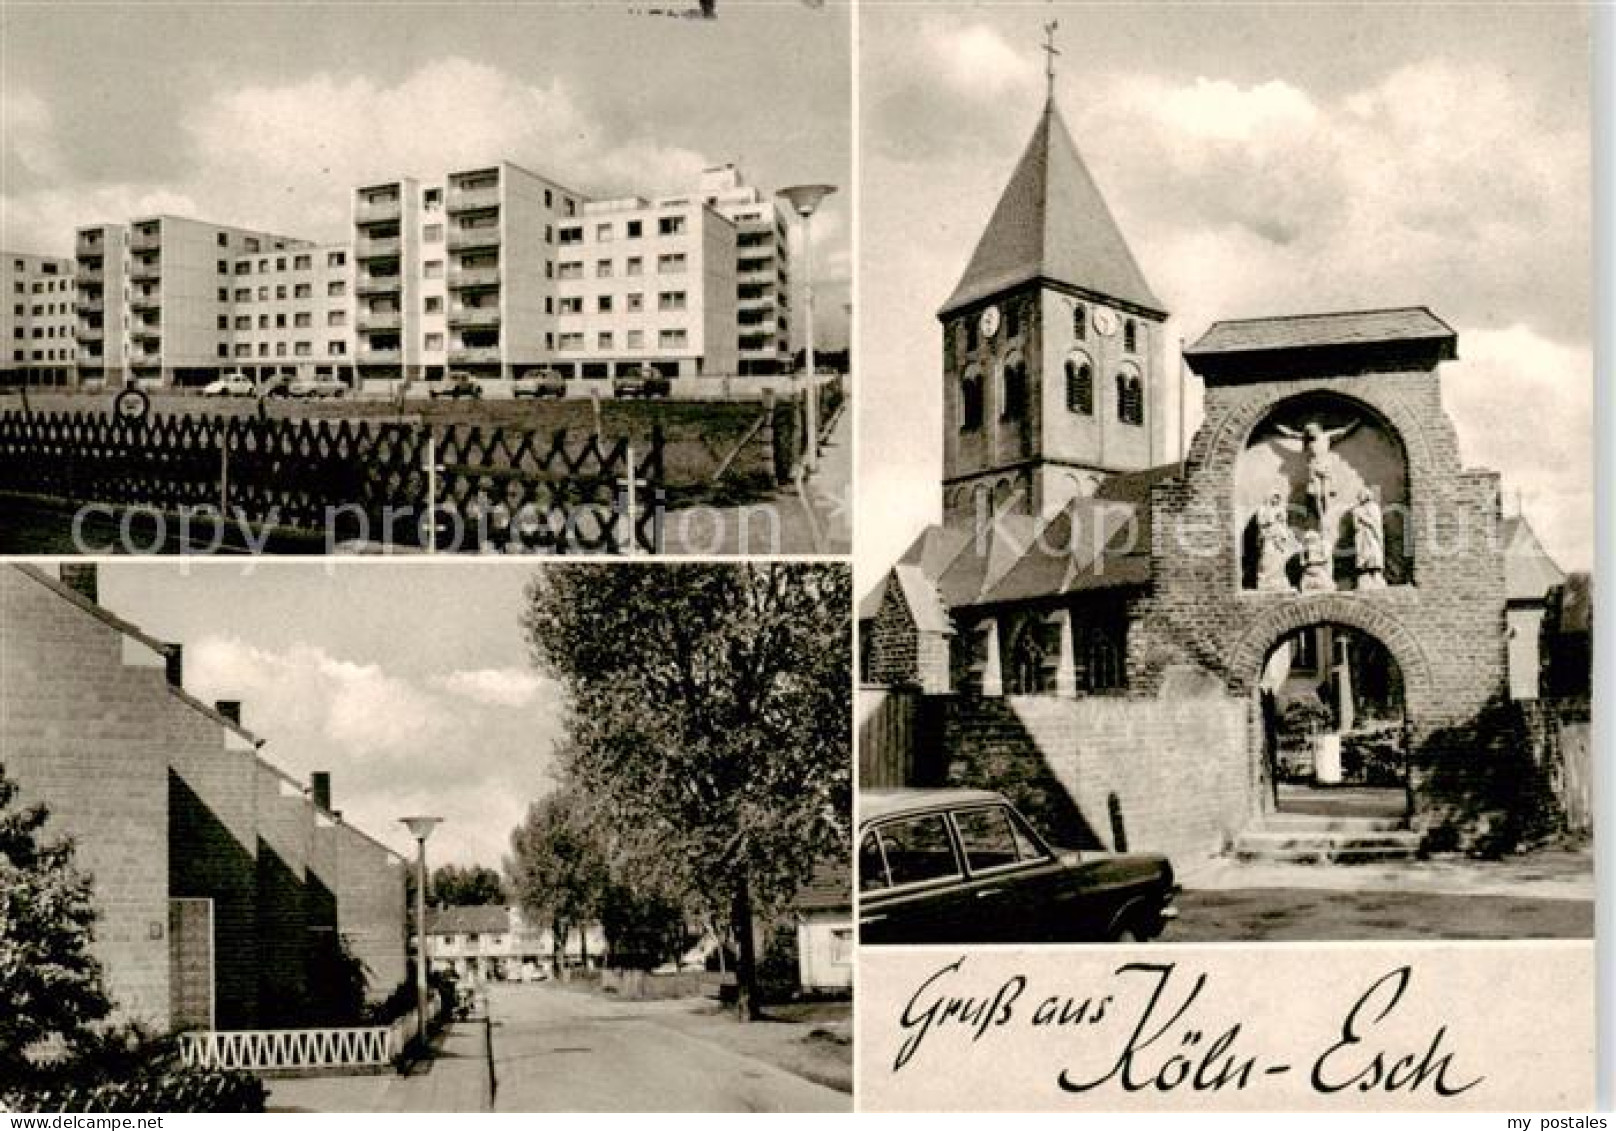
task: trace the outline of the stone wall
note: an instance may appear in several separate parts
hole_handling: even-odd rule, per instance
[[[1257,768],[1248,747],[1248,705],[1223,696],[1162,700],[1104,696],[1070,699],[1051,696],[961,697],[949,701],[945,745],[949,752],[948,785],[991,788],[1007,794],[1051,842],[1066,847],[1162,852],[1179,862],[1220,851],[1251,819]]]

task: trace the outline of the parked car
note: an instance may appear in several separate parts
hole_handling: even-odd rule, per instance
[[[1099,851],[1061,852],[1052,849],[1003,795],[983,790],[863,790],[860,795],[859,908],[861,943],[1006,943],[1144,941],[1157,937],[1177,912],[1173,904],[1177,889],[1169,860],[1159,855],[1126,855]]]
[[[671,391],[671,381],[653,367],[642,365],[633,373],[614,376],[612,382],[614,396],[618,398],[643,397],[647,398],[668,396]]]
[[[452,371],[444,382],[430,390],[430,397],[435,398],[461,398],[480,399],[482,395],[482,388],[468,372]]]
[[[286,394],[294,398],[303,399],[340,398],[347,394],[349,388],[340,378],[329,374],[317,374],[309,376],[296,378],[286,386]]]
[[[547,367],[535,370],[529,370],[511,381],[512,395],[517,398],[527,397],[538,399],[548,397],[563,398],[566,393],[566,378],[560,373]]]
[[[204,396],[246,397],[256,395],[256,382],[241,372],[230,372],[204,386],[201,391]]]

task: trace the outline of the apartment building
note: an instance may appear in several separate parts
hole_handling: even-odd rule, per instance
[[[335,375],[352,385],[354,377],[354,339],[353,250],[346,244],[318,245],[296,242],[284,248],[238,256],[230,263],[229,312],[218,314],[217,329],[223,335],[231,368],[261,381],[273,378],[293,379],[315,375]]]
[[[283,251],[309,246],[306,241],[189,218],[165,215],[138,219],[127,225],[101,224],[78,229],[75,244],[81,347],[78,377],[165,387],[203,385],[230,367],[235,263],[244,255]]]
[[[364,379],[440,379],[452,368],[486,380],[504,379],[551,362],[554,338],[556,227],[577,213],[582,197],[559,183],[504,161],[451,173],[428,183],[405,177],[356,189],[353,210],[358,374]]]
[[[585,204],[577,221],[560,226],[556,272],[555,367],[568,376],[597,378],[632,372],[647,364],[667,377],[736,374],[738,364],[736,306],[736,226],[698,199],[674,197],[651,201],[633,197]]]
[[[743,374],[768,374],[792,371],[790,316],[789,223],[787,213],[778,202],[747,183],[734,163],[703,170],[700,192],[705,202],[736,225],[736,286],[739,372]]]
[[[0,384],[54,385],[70,383],[76,361],[74,264],[72,260],[15,252],[0,252],[0,350]]]
[[[240,702],[204,703],[185,690],[183,648],[153,638],[100,605],[95,564],[63,564],[56,576],[28,564],[0,567],[0,752],[25,804],[44,803],[50,811],[49,834],[74,838],[77,866],[90,876],[97,917],[93,946],[120,1019],[136,1019],[161,1031],[298,1027],[322,1023],[357,971],[363,971],[367,999],[388,997],[406,978],[405,860],[343,819],[332,806],[329,775],[314,774],[307,788],[271,763],[264,741],[243,726]]]

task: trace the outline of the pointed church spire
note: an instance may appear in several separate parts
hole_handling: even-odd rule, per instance
[[[1059,26],[1058,19],[1044,25],[1045,43],[1042,49],[1046,52],[1047,104],[1052,106],[1054,102],[1055,86],[1055,59],[1060,53],[1054,42],[1054,36]]]
[[[1055,47],[1052,24],[1046,26],[1049,97],[1039,122],[1011,177],[959,283],[940,312],[941,316],[1010,288],[1040,278],[1165,315],[1165,308],[1150,288],[1071,137],[1053,97]]]

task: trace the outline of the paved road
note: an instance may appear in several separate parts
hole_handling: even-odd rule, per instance
[[[495,987],[491,994],[497,1087],[495,1111],[629,1111],[812,1112],[850,1110],[851,1097],[659,1023],[658,1015],[689,1006],[680,1002],[618,1002],[560,989],[537,986]]]

